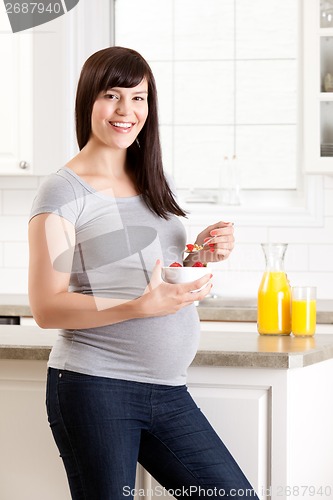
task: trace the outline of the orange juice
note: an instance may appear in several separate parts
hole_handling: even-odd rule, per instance
[[[310,336],[314,335],[316,327],[316,300],[292,300],[292,331],[295,336]]]
[[[291,331],[291,292],[289,283],[285,272],[281,271],[266,271],[263,276],[258,292],[258,301],[257,322],[258,332],[261,334],[268,334],[289,335]]]

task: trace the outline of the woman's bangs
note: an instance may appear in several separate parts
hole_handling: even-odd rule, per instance
[[[140,84],[142,80],[148,76],[148,71],[144,64],[140,61],[131,61],[130,65],[127,60],[122,67],[113,67],[107,76],[106,85],[104,89],[115,88],[115,87],[132,88]]]

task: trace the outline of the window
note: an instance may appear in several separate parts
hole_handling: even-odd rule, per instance
[[[299,185],[299,93],[299,37],[300,4],[298,0],[204,0],[115,0],[114,43],[136,49],[148,60],[156,77],[160,106],[160,127],[165,168],[174,176],[178,189],[185,190],[217,192],[226,183],[226,165],[229,169],[236,165],[242,190],[279,190],[296,192]]]

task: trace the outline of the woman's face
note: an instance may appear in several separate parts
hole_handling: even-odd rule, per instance
[[[129,88],[119,87],[111,88],[99,94],[93,106],[91,118],[91,139],[98,141],[102,145],[108,146],[113,149],[127,149],[135,140],[145,123],[148,113],[148,84],[145,78],[135,87]]]

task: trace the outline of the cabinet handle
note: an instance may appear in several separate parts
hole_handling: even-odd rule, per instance
[[[24,169],[28,169],[29,167],[29,163],[26,161],[20,161],[19,163],[19,167],[24,170]]]

